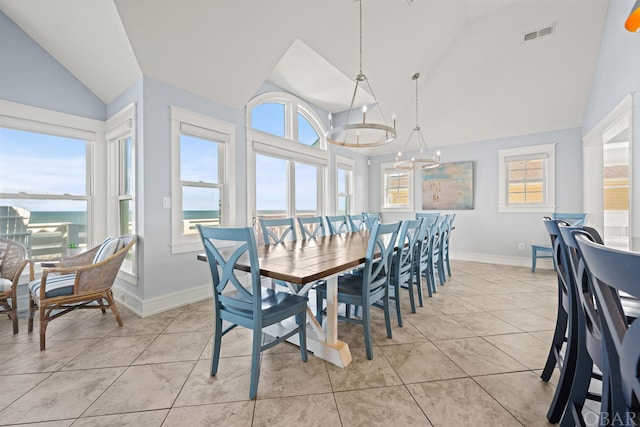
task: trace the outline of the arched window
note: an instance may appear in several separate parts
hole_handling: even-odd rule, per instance
[[[323,136],[324,130],[320,120],[311,107],[295,96],[284,93],[266,93],[255,98],[247,104],[247,134],[248,152],[247,161],[250,223],[254,224],[258,234],[257,218],[262,217],[276,218],[325,215],[326,205],[326,191],[325,186],[329,157]]]

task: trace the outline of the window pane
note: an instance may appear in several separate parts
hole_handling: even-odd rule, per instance
[[[120,200],[119,205],[120,235],[126,235],[133,234],[133,200]]]
[[[180,168],[181,180],[184,181],[215,183],[219,183],[218,142],[182,134],[180,140]]]
[[[197,233],[196,224],[200,224],[214,226],[220,226],[220,188],[210,188],[183,186],[183,198],[182,202],[183,216],[183,230],[184,234],[190,234]]]
[[[513,161],[508,163],[508,168],[510,171],[515,170],[523,170],[525,167],[525,162],[523,161]]]
[[[122,154],[121,152],[122,159],[122,173],[120,177],[122,181],[121,186],[123,195],[131,195],[133,188],[132,154],[132,142],[130,137],[127,137],[122,143]]]
[[[303,114],[298,113],[298,132],[297,141],[307,146],[320,147],[320,138],[311,124]]]
[[[69,254],[68,249],[70,244],[75,244],[76,247],[87,248],[87,202],[74,200],[44,200],[22,199],[2,199],[2,205],[13,206],[27,210],[25,217],[28,216],[27,227],[31,233],[30,237],[31,255],[33,259],[37,261],[58,259]],[[29,242],[22,241],[20,242],[27,244]]]
[[[86,195],[86,171],[87,161],[86,142],[82,140],[36,133],[0,128],[0,192],[9,193],[17,193],[61,195],[65,194],[78,195]]]
[[[345,215],[349,214],[349,210],[348,203],[349,197],[339,196],[338,199],[337,214],[340,215]]]
[[[392,172],[385,172],[385,207],[400,207],[409,205],[409,172],[398,172],[394,171]]]
[[[287,161],[282,159],[256,154],[256,205],[257,215],[261,216],[268,215],[287,215]]]
[[[270,102],[255,106],[252,110],[251,115],[251,128],[258,130],[281,137],[285,138],[285,105],[281,103]]]
[[[295,165],[295,203],[296,215],[315,215],[317,212],[317,189],[318,185],[317,181],[318,171],[318,167],[297,163]]]
[[[337,184],[337,189],[339,194],[346,194],[347,192],[347,171],[342,169],[338,169]]]

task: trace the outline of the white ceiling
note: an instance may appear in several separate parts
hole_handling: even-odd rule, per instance
[[[410,76],[419,71],[420,108],[418,120],[429,145],[437,146],[581,126],[609,0],[363,0],[363,68],[387,118],[397,113],[400,142],[376,149],[375,153],[396,151],[404,143],[415,123],[415,85]],[[143,75],[211,99],[235,109],[242,109],[266,80],[334,113],[348,108],[359,67],[358,2],[347,0],[0,0],[0,9],[107,104]],[[523,43],[523,34],[555,23],[555,35]],[[359,101],[367,103],[367,93]]]

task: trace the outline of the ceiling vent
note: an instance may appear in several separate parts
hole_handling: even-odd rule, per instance
[[[536,39],[551,35],[555,33],[555,22],[553,25],[547,26],[538,30],[530,32],[524,34],[523,39],[524,42],[530,41]]]

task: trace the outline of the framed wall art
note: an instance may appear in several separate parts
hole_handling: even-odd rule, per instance
[[[456,210],[473,209],[474,196],[473,175],[474,164],[473,161],[461,161],[463,162],[441,163],[439,167],[422,171],[422,210]]]

